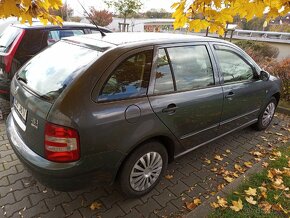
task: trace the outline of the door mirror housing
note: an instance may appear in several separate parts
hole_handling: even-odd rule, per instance
[[[267,71],[261,70],[260,72],[260,76],[259,76],[261,80],[266,81],[268,81],[270,77],[270,75]]]

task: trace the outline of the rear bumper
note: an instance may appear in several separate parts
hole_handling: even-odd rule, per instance
[[[14,151],[20,160],[28,170],[32,173],[35,178],[45,185],[57,190],[66,191],[81,189],[88,185],[93,183],[102,184],[112,184],[117,171],[118,167],[111,167],[115,165],[113,164],[109,167],[99,162],[99,160],[109,159],[113,156],[116,158],[116,152],[112,154],[109,152],[93,155],[93,158],[89,158],[80,161],[69,163],[58,163],[49,161],[40,156],[30,149],[24,142],[17,131],[17,126],[11,113],[7,118],[6,125],[8,138]],[[118,154],[121,160],[124,157],[120,154]]]

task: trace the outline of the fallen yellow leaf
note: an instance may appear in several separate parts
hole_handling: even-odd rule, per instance
[[[219,184],[218,187],[217,187],[219,191],[223,189],[225,186],[224,184]]]
[[[271,171],[272,170],[268,170],[267,178],[268,177],[271,181],[274,177],[274,176]]]
[[[214,167],[210,170],[213,172],[217,172],[218,169],[215,167]]]
[[[227,148],[226,153],[230,153],[232,152],[228,149]]]
[[[234,168],[241,173],[244,173],[245,169],[238,164],[236,164],[235,163]]]
[[[246,192],[245,193],[249,196],[256,196],[257,194],[256,189],[254,188],[249,187],[249,189],[244,191]]]
[[[215,155],[214,159],[215,158],[217,160],[222,161],[224,159],[219,155]]]
[[[257,203],[258,202],[254,200],[252,196],[248,197],[245,197],[245,200],[249,203],[253,205],[256,205]]]
[[[210,203],[211,207],[212,207],[216,209],[217,208],[219,208],[219,204],[215,203],[217,202],[212,202]]]
[[[90,206],[90,209],[93,210],[100,209],[102,206],[102,204],[97,202],[93,202]]]
[[[269,163],[265,162],[264,163],[263,161],[262,166],[266,168],[269,166]]]
[[[279,157],[283,156],[282,155],[280,151],[276,151],[276,153],[274,150],[271,154],[274,156]]]
[[[262,202],[258,204],[258,207],[262,209],[266,214],[270,213],[272,205],[270,204],[266,201],[262,201]]]
[[[243,209],[243,206],[242,201],[239,197],[238,201],[232,201],[232,206],[230,206],[231,209],[237,212]]]
[[[227,208],[228,207],[227,202],[225,199],[218,196],[217,195],[218,202],[216,203],[218,203],[220,207],[225,208]]]
[[[164,176],[166,177],[165,178],[169,180],[173,179],[173,175],[168,174]]]
[[[244,162],[244,165],[249,168],[251,168],[253,164],[250,162]]]
[[[234,179],[228,176],[224,177],[224,178],[227,182],[231,183]]]
[[[204,161],[205,163],[210,164],[211,164],[211,160],[210,160],[206,158]]]
[[[197,198],[192,201],[190,202],[185,202],[186,206],[187,209],[192,210],[198,206],[200,203],[201,205],[201,200]]]
[[[285,193],[283,193],[286,198],[290,198],[290,194],[288,194],[284,192]]]
[[[264,155],[260,152],[256,151],[252,153],[254,154],[253,155],[258,157],[262,157]]]

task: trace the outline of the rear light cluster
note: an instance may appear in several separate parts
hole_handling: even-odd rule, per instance
[[[79,136],[77,131],[73,129],[49,123],[47,123],[45,127],[45,158],[48,160],[56,162],[71,162],[79,160],[80,156],[80,149]]]

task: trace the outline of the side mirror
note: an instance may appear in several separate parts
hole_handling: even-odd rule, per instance
[[[267,72],[263,70],[261,70],[260,73],[260,79],[264,81],[268,81],[270,77],[270,74]]]

